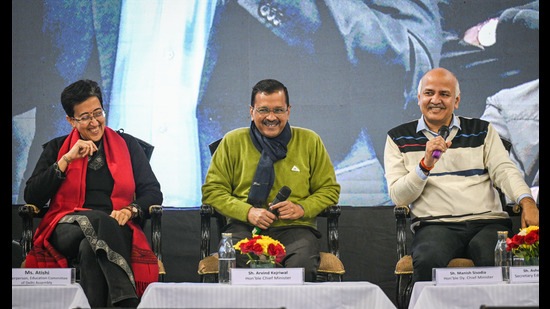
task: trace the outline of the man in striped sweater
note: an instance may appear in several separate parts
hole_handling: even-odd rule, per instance
[[[518,168],[511,160],[497,132],[489,122],[480,119],[458,116],[453,112],[460,106],[460,85],[454,74],[443,68],[436,68],[427,72],[420,81],[418,88],[418,102],[422,115],[420,119],[397,126],[388,132],[384,156],[385,173],[392,201],[397,205],[410,205],[413,235],[411,251],[414,265],[413,281],[432,281],[432,268],[445,267],[452,258],[460,257],[471,258],[476,266],[493,266],[497,231],[506,230],[512,235],[512,221],[502,207],[495,186],[499,187],[510,199],[517,202],[522,209],[521,226],[539,225],[539,212],[530,190]],[[443,125],[449,128],[449,134],[439,131]],[[441,135],[449,135],[445,140]]]

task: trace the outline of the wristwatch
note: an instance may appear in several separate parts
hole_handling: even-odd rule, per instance
[[[138,216],[139,214],[139,212],[138,207],[134,204],[132,204],[126,207],[125,208],[131,211],[131,219],[132,219]]]

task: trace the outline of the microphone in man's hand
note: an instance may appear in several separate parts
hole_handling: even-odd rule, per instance
[[[282,201],[283,201],[287,200],[291,193],[291,189],[287,186],[283,186],[279,191],[274,199],[271,204],[274,205]],[[261,231],[262,230],[258,227],[254,227],[253,231],[252,232],[253,235],[258,235]],[[277,210],[273,211],[270,209],[268,210],[278,216],[278,212]]]
[[[443,137],[444,141],[448,137],[450,132],[448,126],[444,125],[440,127],[438,134]],[[433,150],[432,157],[435,159],[439,159],[441,155],[441,151],[439,150],[435,150],[434,152]]]
[[[287,200],[291,193],[291,189],[287,186],[283,186],[279,191],[274,199],[271,204],[274,205],[282,201],[283,201]],[[278,212],[277,210],[271,211],[273,210],[268,210],[278,216]]]

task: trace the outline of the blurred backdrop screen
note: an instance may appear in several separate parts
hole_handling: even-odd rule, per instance
[[[288,86],[291,107],[290,124],[311,129],[320,134],[331,156],[342,191],[339,204],[353,206],[392,206],[384,176],[383,153],[387,131],[398,124],[417,119],[421,116],[417,103],[418,79],[429,69],[441,66],[453,71],[460,81],[461,102],[456,114],[487,119],[493,123],[501,135],[513,143],[512,157],[531,186],[538,187],[538,102],[539,16],[538,1],[500,0],[472,1],[362,1],[352,0],[286,1],[265,0],[243,1],[181,1],[177,0],[139,1],[108,0],[100,1],[25,0],[12,2],[12,202],[23,203],[23,190],[41,152],[42,143],[71,131],[60,103],[60,94],[67,85],[79,79],[93,79],[101,84],[108,126],[129,133],[154,145],[151,164],[161,184],[165,206],[195,207],[201,204],[201,186],[210,161],[208,145],[230,130],[250,125],[249,105],[252,86],[261,79],[274,78]]]

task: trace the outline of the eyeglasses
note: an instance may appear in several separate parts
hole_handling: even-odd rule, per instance
[[[271,109],[263,107],[259,108],[256,108],[255,111],[259,113],[261,115],[267,115],[272,112],[277,115],[283,114],[289,109],[287,108],[275,108],[271,110]]]
[[[73,119],[80,123],[84,124],[88,124],[93,119],[99,120],[105,117],[105,111],[102,109],[98,109],[90,114],[88,113],[79,118],[72,117],[72,119]]]

